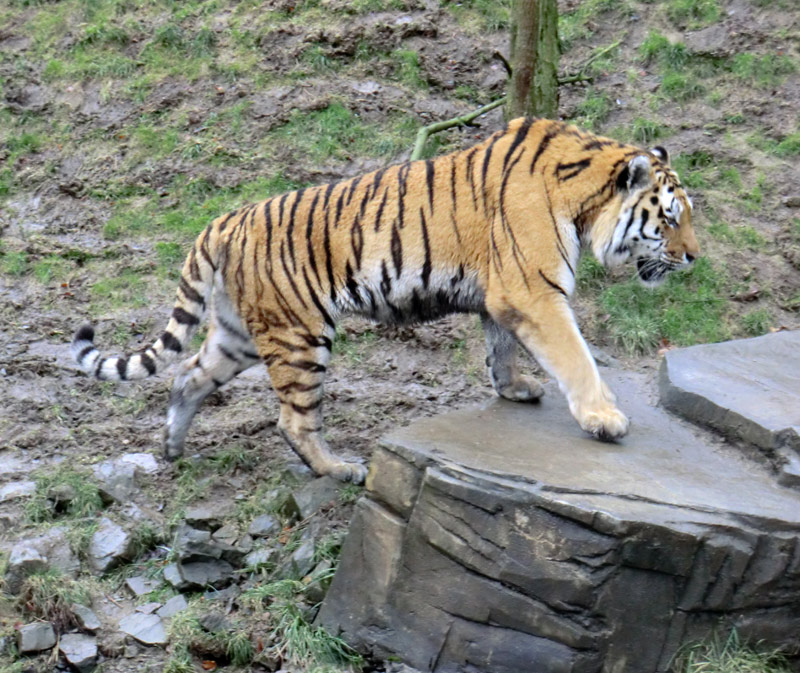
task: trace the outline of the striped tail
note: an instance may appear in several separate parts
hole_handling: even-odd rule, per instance
[[[209,243],[212,237],[213,224],[199,236],[184,265],[179,283],[176,302],[165,330],[153,344],[137,353],[119,356],[104,357],[94,344],[94,328],[90,325],[84,325],[78,329],[73,339],[71,348],[73,357],[81,368],[89,374],[101,380],[129,380],[142,379],[154,375],[185,349],[202,318],[210,301],[216,264],[213,259],[217,256],[209,251]]]

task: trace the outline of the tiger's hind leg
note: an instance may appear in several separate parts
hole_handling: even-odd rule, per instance
[[[166,459],[175,460],[183,454],[184,441],[194,416],[202,403],[210,393],[214,392],[237,375],[260,361],[250,338],[239,325],[220,325],[213,317],[208,335],[198,353],[181,364],[173,384],[164,432],[164,454]]]
[[[322,337],[289,329],[273,329],[255,338],[258,352],[267,364],[272,385],[279,399],[280,409],[278,428],[291,447],[314,472],[320,475],[329,475],[342,481],[362,483],[366,476],[366,467],[359,463],[342,460],[331,452],[323,435],[322,405],[324,392],[323,385],[331,352],[333,329],[328,328],[320,329]]]
[[[518,402],[536,402],[545,393],[542,385],[534,378],[521,375],[518,370],[516,359],[517,351],[517,341],[513,334],[499,325],[488,314],[482,314],[481,318],[486,341],[487,353],[487,364],[494,389],[503,398]]]

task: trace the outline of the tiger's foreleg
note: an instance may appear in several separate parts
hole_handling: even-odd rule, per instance
[[[185,438],[195,414],[206,397],[246,369],[257,363],[260,359],[249,337],[237,327],[229,329],[221,327],[212,319],[208,335],[198,353],[181,364],[173,384],[164,432],[164,453],[167,460],[174,460],[182,455]]]
[[[544,289],[538,296],[530,294],[525,307],[513,306],[503,299],[487,304],[490,315],[502,326],[514,333],[519,340],[556,379],[567,398],[570,410],[583,430],[602,440],[609,441],[622,437],[627,433],[629,425],[627,417],[617,408],[615,396],[601,379],[595,363],[579,331],[565,297],[556,290]]]
[[[492,319],[488,314],[482,313],[481,318],[485,336],[487,352],[487,365],[489,369],[492,384],[497,394],[506,399],[519,402],[535,402],[544,394],[544,390],[540,383],[531,377],[524,376],[519,373],[516,360],[517,342],[515,336]]]
[[[322,337],[287,329],[283,330],[271,329],[268,333],[255,338],[259,353],[267,363],[271,382],[280,402],[278,428],[290,446],[313,471],[320,475],[329,475],[342,481],[362,483],[366,476],[366,467],[359,463],[342,460],[331,452],[323,435],[322,403],[324,394],[323,385],[331,352],[333,330],[327,327],[320,330]]]

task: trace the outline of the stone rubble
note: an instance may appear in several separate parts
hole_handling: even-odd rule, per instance
[[[97,664],[98,650],[96,639],[90,636],[79,634],[63,634],[59,640],[59,648],[66,660],[80,672],[91,670]]]
[[[119,623],[120,630],[146,645],[165,645],[168,641],[166,630],[162,618],[155,614],[149,614],[135,613],[121,619]]]
[[[51,648],[56,644],[56,635],[53,626],[48,622],[38,622],[20,626],[17,631],[17,645],[18,651],[22,654],[27,654],[34,653]]]
[[[103,517],[96,532],[92,536],[87,552],[88,565],[95,571],[103,573],[112,569],[129,557],[131,549],[132,536],[118,524],[107,517]]]

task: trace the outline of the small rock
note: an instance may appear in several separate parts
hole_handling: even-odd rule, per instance
[[[188,603],[185,597],[179,594],[171,598],[160,608],[156,612],[157,615],[163,619],[169,618],[180,612],[188,607]]]
[[[81,634],[65,634],[61,636],[59,643],[59,648],[69,663],[80,671],[85,671],[94,667],[97,661],[98,650],[96,641],[93,637]]]
[[[589,344],[589,349],[596,363],[601,366],[616,368],[620,366],[620,361],[603,350],[593,345]]]
[[[98,488],[101,496],[108,502],[117,502],[124,503],[131,499],[137,490],[135,479],[136,467],[132,464],[114,460],[108,460],[93,466],[93,473],[98,482]]]
[[[336,500],[343,483],[329,476],[325,476],[313,480],[295,491],[289,496],[286,506],[287,511],[295,515],[302,520],[307,518],[319,509],[323,505]]]
[[[203,594],[203,600],[211,602],[228,602],[238,597],[241,593],[241,589],[237,584],[232,584],[225,589],[208,591]]]
[[[210,586],[216,587],[220,587],[229,583],[233,576],[234,569],[228,562],[220,560],[212,560],[210,561],[198,561],[178,565],[181,577],[188,584],[190,588],[202,588]]]
[[[17,632],[17,645],[19,653],[23,654],[37,652],[51,648],[56,644],[56,636],[52,625],[48,622],[39,622],[25,625],[20,627]]]
[[[198,620],[202,628],[210,633],[222,633],[232,630],[232,625],[231,623],[224,614],[216,612],[210,612],[200,617]]]
[[[94,632],[101,628],[101,623],[95,613],[89,608],[85,606],[77,604],[71,604],[70,609],[75,617],[78,624],[82,629],[92,632]]]
[[[280,523],[276,518],[268,514],[263,514],[258,516],[253,520],[248,529],[248,533],[255,537],[266,537],[280,531]]]
[[[163,572],[164,579],[177,590],[181,591],[189,588],[189,586],[182,576],[177,564],[170,564],[164,567]]]
[[[47,569],[47,560],[36,547],[30,546],[23,541],[13,547],[8,559],[8,564],[6,572],[6,589],[12,594],[16,594],[21,590],[24,579],[31,574],[37,572]]]
[[[130,453],[122,456],[118,459],[118,462],[132,465],[138,470],[145,474],[153,474],[159,471],[158,463],[155,457],[149,453]]]
[[[121,526],[105,517],[100,520],[100,526],[91,539],[87,553],[89,565],[98,572],[105,572],[117,565],[130,554],[131,536]]]
[[[234,509],[234,505],[233,501],[222,500],[214,502],[200,503],[188,508],[185,514],[185,522],[208,530],[214,531],[218,529],[222,526],[225,519],[233,514]]]
[[[723,56],[730,53],[731,43],[727,28],[722,24],[716,24],[704,29],[685,35],[685,43],[687,50],[690,54],[712,56]]]
[[[167,643],[167,634],[163,623],[160,617],[154,614],[146,614],[136,613],[120,619],[119,626],[120,630],[144,644],[153,645],[163,645]]]
[[[127,579],[125,583],[128,589],[137,597],[147,594],[158,589],[163,585],[163,581],[157,578],[146,578],[142,576],[135,576]]]
[[[216,559],[220,558],[222,551],[219,545],[212,541],[211,533],[206,530],[200,530],[184,524],[177,529],[174,539],[173,547],[179,559],[184,560],[196,557],[207,557]]]
[[[311,539],[302,543],[293,553],[290,558],[291,565],[295,573],[301,577],[307,575],[314,565],[315,542]]]
[[[157,611],[162,605],[160,602],[149,602],[144,604],[143,604],[136,607],[136,612],[144,614],[151,614]]]
[[[253,569],[263,565],[269,564],[274,565],[277,561],[280,554],[278,550],[274,548],[260,548],[246,555],[244,561],[245,567]]]
[[[0,502],[4,502],[29,496],[34,494],[36,490],[36,483],[32,481],[17,481],[8,483],[0,487]]]
[[[788,196],[783,199],[782,204],[790,208],[800,208],[800,195],[791,195],[793,196]]]

